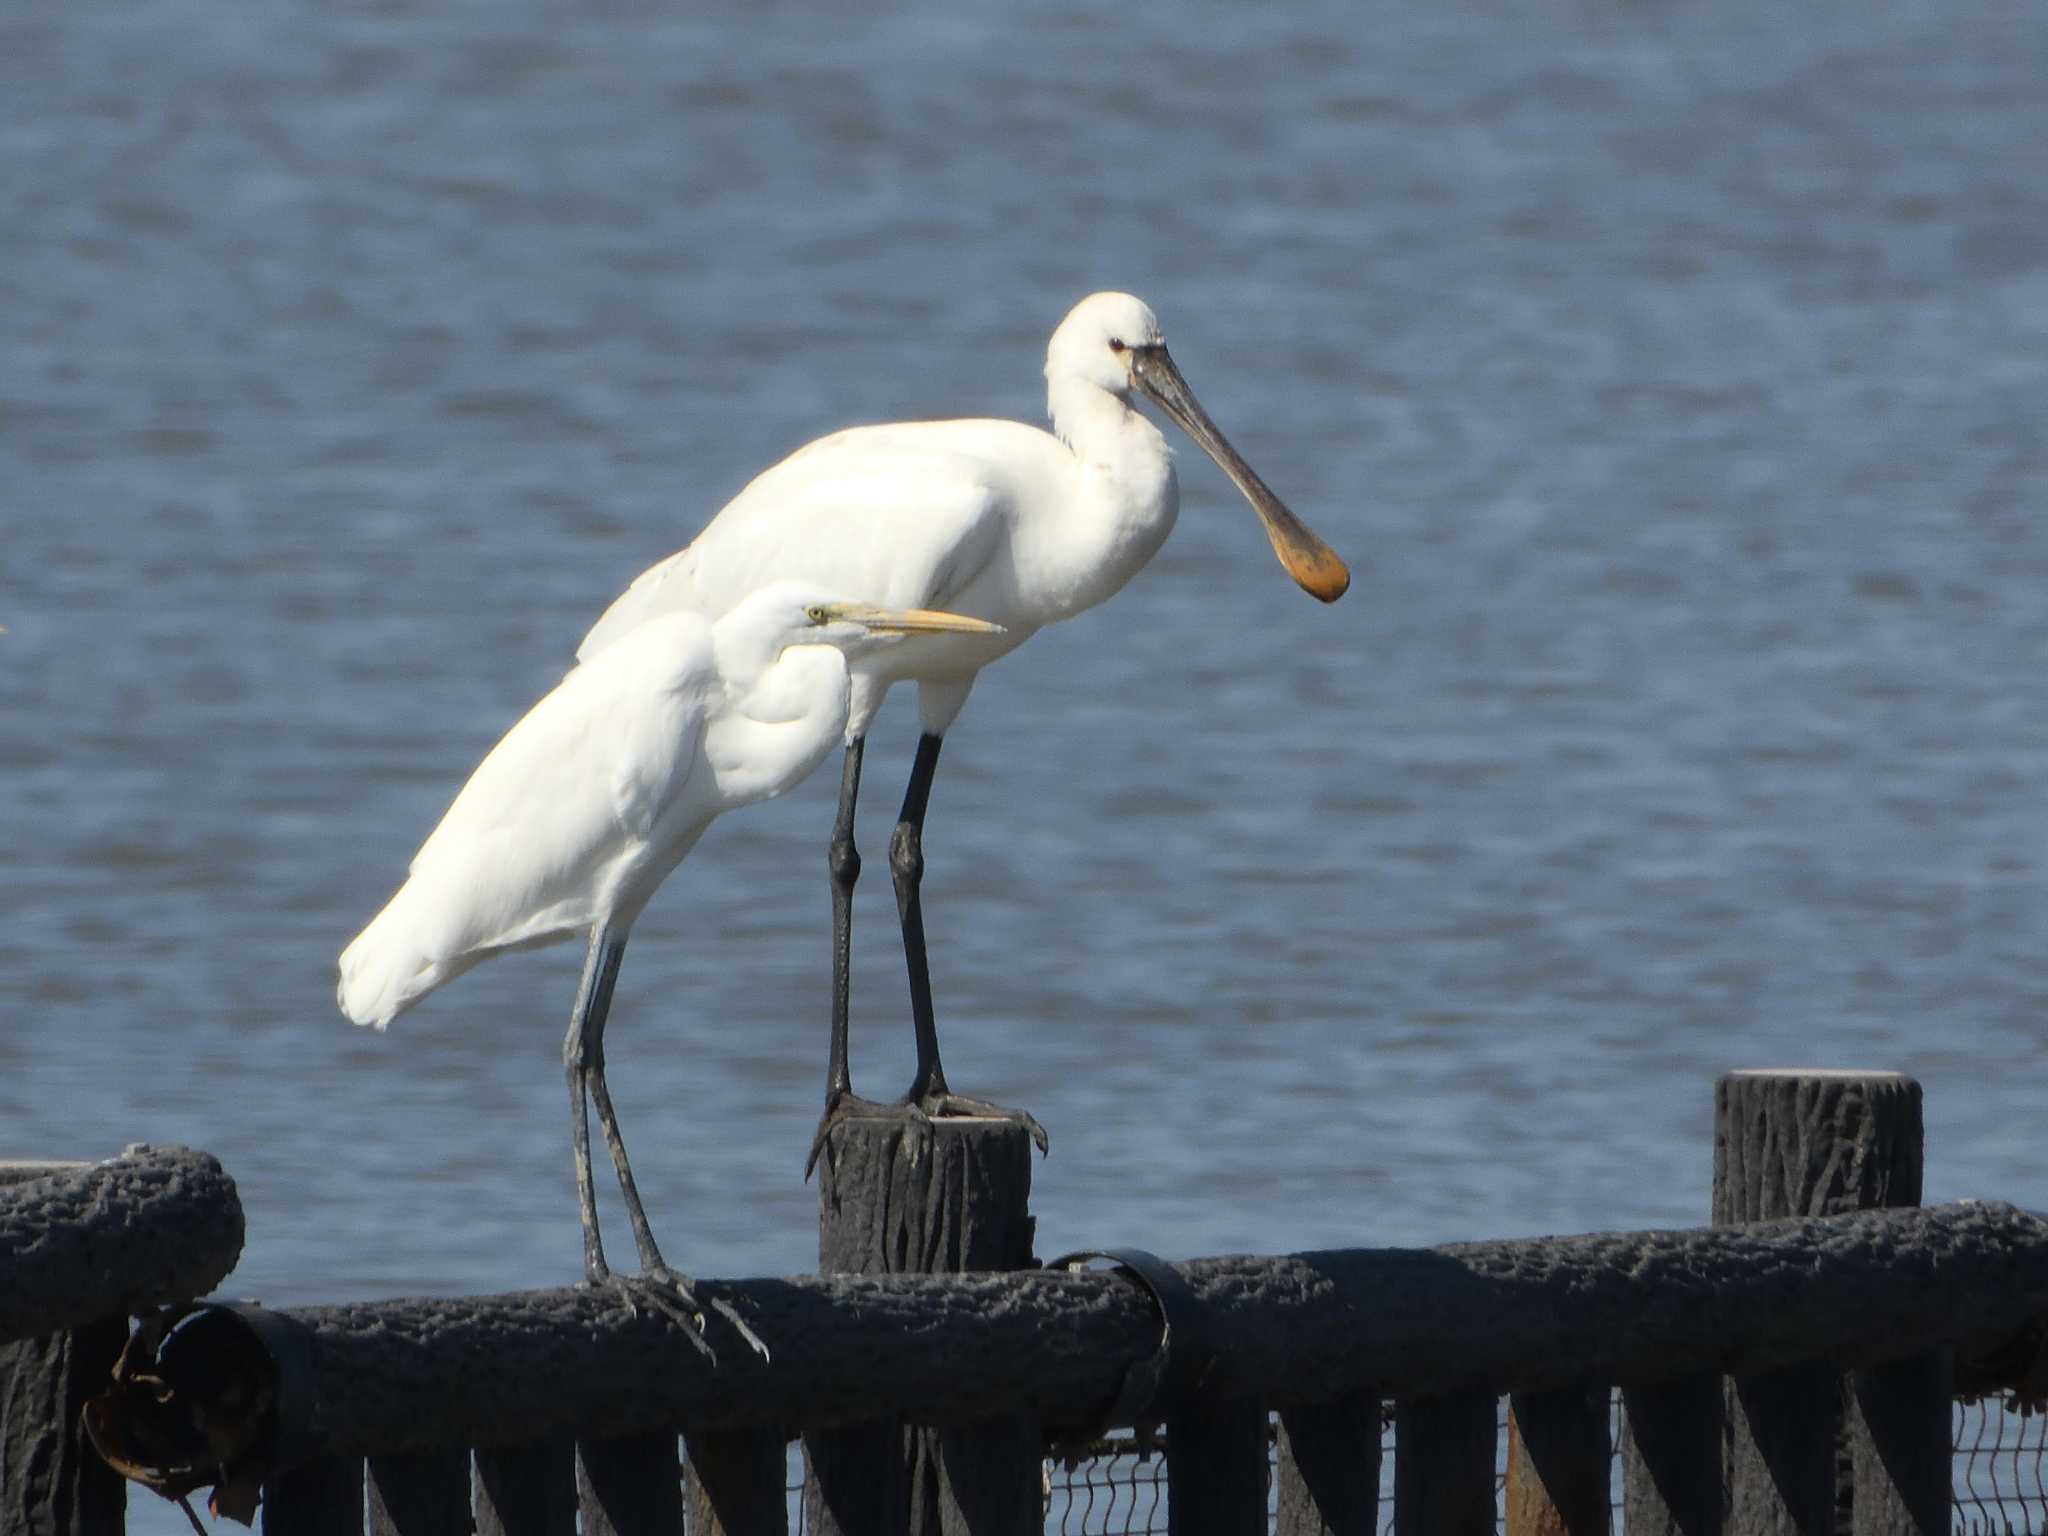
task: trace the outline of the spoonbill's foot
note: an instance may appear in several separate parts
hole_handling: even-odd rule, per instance
[[[1049,1153],[1049,1138],[1040,1123],[1028,1112],[957,1094],[947,1090],[926,1093],[909,1105],[931,1119],[948,1118],[990,1118],[1010,1121],[1024,1127],[1042,1155]]]
[[[870,1100],[846,1090],[828,1094],[826,1107],[816,1130],[804,1168],[806,1182],[810,1178],[833,1130],[844,1120],[860,1118],[905,1119],[924,1122],[929,1119],[921,1108],[904,1102],[883,1102]]]

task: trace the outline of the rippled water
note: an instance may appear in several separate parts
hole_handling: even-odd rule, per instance
[[[1291,588],[1223,477],[1189,452],[1182,527],[1126,593],[990,672],[948,743],[926,841],[936,986],[955,1085],[1033,1108],[1054,1135],[1036,1195],[1045,1251],[1116,1242],[1179,1255],[1686,1222],[1705,1218],[1711,1076],[1728,1066],[1902,1066],[1929,1087],[1930,1193],[2033,1194],[2047,1016],[2048,651],[2048,35],[2028,6],[1680,4],[1234,9],[901,6],[860,25],[789,7],[717,19],[422,3],[221,13],[174,3],[13,8],[0,23],[0,1018],[0,1119],[10,1155],[101,1157],[139,1138],[212,1148],[245,1192],[251,1241],[231,1291],[290,1302],[564,1282],[579,1268],[558,1047],[580,953],[558,948],[487,965],[376,1037],[334,1012],[333,966],[481,752],[562,670],[590,619],[763,465],[828,428],[903,415],[1040,414],[1043,337],[1081,293],[1126,286],[1152,301],[1196,390],[1251,460],[1355,566],[1352,594],[1326,611]],[[712,1275],[808,1268],[815,1196],[799,1179],[825,1062],[827,775],[714,831],[636,930],[610,1034],[615,1086],[657,1227],[680,1263]],[[916,727],[899,698],[870,749],[853,1045],[860,1086],[893,1091],[911,1063],[900,956],[879,853]]]

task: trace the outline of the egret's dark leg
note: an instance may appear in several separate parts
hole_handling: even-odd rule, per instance
[[[636,1187],[605,1076],[603,1034],[625,946],[624,936],[614,937],[608,925],[600,923],[594,928],[563,1052],[571,1099],[575,1166],[584,1236],[586,1278],[593,1284],[606,1284],[624,1292],[628,1307],[637,1311],[636,1298],[644,1298],[670,1317],[714,1363],[716,1358],[703,1336],[701,1306],[688,1279],[667,1265],[656,1244]],[[589,1146],[586,1094],[595,1109],[616,1172],[641,1259],[642,1274],[631,1281],[611,1274],[603,1254],[596,1212]],[[751,1346],[766,1356],[766,1347],[728,1304],[714,1301],[715,1308],[735,1323]],[[658,1288],[663,1284],[674,1293],[674,1302]]]
[[[921,883],[924,867],[920,837],[943,737],[926,732],[920,738],[911,776],[890,845],[890,861],[903,937],[918,1058],[915,1078],[906,1097],[907,1104],[930,1115],[985,1115],[1018,1121],[1027,1127],[1042,1152],[1049,1145],[1043,1128],[1027,1113],[952,1093],[947,1083],[939,1051],[921,906]]]
[[[587,1086],[592,1050],[601,1063],[602,1031],[623,953],[624,941],[612,941],[605,925],[595,925],[562,1051],[572,1112],[572,1145],[582,1227],[586,1278],[595,1285],[611,1276],[603,1253],[594,1193],[589,1144]]]

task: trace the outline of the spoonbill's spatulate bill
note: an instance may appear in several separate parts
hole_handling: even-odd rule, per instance
[[[946,636],[998,638],[995,625],[958,615],[850,601],[812,585],[782,581],[757,591],[716,619],[683,611],[651,619],[575,668],[490,750],[414,859],[407,882],[340,957],[339,1006],[352,1021],[381,1029],[426,995],[493,954],[588,935],[588,955],[564,1045],[587,1279],[614,1282],[603,1255],[592,1186],[586,1101],[594,1102],[639,1248],[644,1278],[671,1286],[690,1312],[678,1313],[701,1344],[701,1322],[687,1281],[664,1263],[641,1204],[605,1080],[602,1034],[631,924],[718,814],[783,792],[802,780],[845,738],[851,701],[849,665]]]
[[[1178,516],[1178,486],[1166,438],[1133,407],[1134,396],[1151,400],[1209,454],[1250,500],[1282,565],[1307,592],[1328,603],[1342,595],[1350,581],[1346,565],[1283,505],[1207,417],[1173,363],[1152,310],[1130,294],[1098,293],[1079,303],[1052,334],[1045,369],[1053,433],[1002,419],[863,426],[815,441],[758,476],[682,551],[644,572],[598,621],[578,654],[594,659],[656,615],[686,610],[716,617],[768,582],[792,578],[821,582],[876,603],[945,608],[986,618],[1003,627],[1000,635],[964,635],[855,657],[840,799],[831,841],[833,1004],[826,1110],[811,1157],[845,1113],[994,1113],[1024,1120],[1044,1146],[1043,1131],[1027,1116],[951,1093],[942,1068],[933,1014],[920,903],[922,825],[943,734],[960,712],[979,670],[1048,624],[1072,617],[1114,595],[1159,549]],[[884,1106],[853,1098],[847,1057],[851,895],[861,866],[854,842],[854,812],[866,735],[889,685],[905,678],[917,682],[923,734],[889,851],[908,968],[919,1064],[903,1105]]]

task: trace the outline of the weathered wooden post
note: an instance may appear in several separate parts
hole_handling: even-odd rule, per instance
[[[1380,1401],[1376,1392],[1366,1389],[1332,1403],[1281,1410],[1277,1466],[1278,1488],[1276,1536],[1379,1536]]]
[[[563,1435],[528,1445],[498,1448],[478,1448],[474,1456],[473,1499],[476,1536],[574,1536],[577,1521],[576,1456],[573,1438]]]
[[[1024,1125],[1002,1119],[945,1118],[925,1123],[894,1117],[844,1119],[834,1130],[819,1163],[821,1273],[951,1273],[1031,1267],[1034,1224],[1029,1212],[1031,1137]],[[820,1536],[1036,1536],[1041,1527],[1041,1426],[1020,1415],[968,1426],[909,1427],[894,1418],[804,1436],[806,1526]]]
[[[1394,1526],[1395,1536],[1491,1536],[1495,1529],[1494,1478],[1497,1431],[1497,1398],[1481,1392],[1449,1396],[1403,1399],[1397,1404],[1395,1425]]]
[[[374,1457],[368,1460],[368,1516],[370,1536],[433,1536],[469,1530],[472,1516],[470,1455],[465,1447],[445,1451]]]
[[[1728,1529],[1745,1533],[1794,1532],[1825,1536],[1848,1514],[1857,1533],[1944,1532],[1948,1527],[1949,1420],[1944,1353],[1940,1360],[1914,1362],[1861,1374],[1846,1417],[1843,1375],[1824,1366],[1806,1366],[1731,1382],[1728,1391]],[[1794,1070],[1734,1072],[1717,1083],[1713,1220],[1716,1225],[1919,1204],[1923,1151],[1921,1091],[1917,1082],[1898,1073]]]
[[[48,1532],[52,1536],[119,1536],[125,1527],[125,1482],[97,1456],[77,1428],[85,1399],[103,1389],[127,1339],[126,1318],[117,1316],[83,1328],[0,1344],[0,1531]]]
[[[1264,1404],[1254,1397],[1206,1401],[1197,1394],[1170,1405],[1166,1424],[1169,1536],[1264,1536],[1266,1524],[1268,1418]]]
[[[85,1400],[105,1389],[128,1338],[127,1314],[210,1289],[231,1271],[242,1246],[243,1216],[233,1183],[211,1156],[184,1148],[136,1146],[105,1162],[0,1162],[0,1531],[31,1531],[46,1536],[95,1536],[122,1531],[125,1522],[126,1484],[92,1450],[81,1429]]]
[[[1605,1536],[1609,1529],[1610,1402],[1607,1388],[1596,1385],[1536,1393],[1517,1393],[1510,1398],[1509,1441],[1505,1491],[1505,1530],[1509,1536]]]

